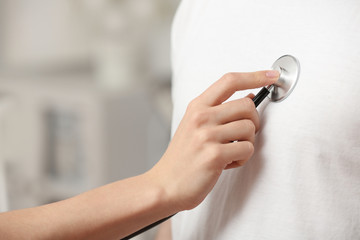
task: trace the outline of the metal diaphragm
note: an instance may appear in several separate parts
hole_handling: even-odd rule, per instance
[[[283,100],[289,96],[293,90],[299,78],[300,72],[300,64],[298,60],[294,57],[290,55],[284,55],[275,61],[271,69],[279,71],[280,76],[277,82],[272,86],[274,86],[268,96],[272,102],[278,102]]]

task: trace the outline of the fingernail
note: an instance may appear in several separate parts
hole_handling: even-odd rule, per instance
[[[279,72],[275,70],[270,70],[268,71],[267,71],[265,75],[266,75],[267,78],[278,78],[279,76]]]

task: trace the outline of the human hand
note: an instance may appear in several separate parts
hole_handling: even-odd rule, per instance
[[[253,155],[255,134],[259,127],[259,117],[252,99],[252,94],[244,98],[223,103],[237,91],[241,90],[257,88],[275,83],[279,76],[278,71],[261,71],[248,73],[229,73],[225,75],[189,104],[185,114],[167,150],[161,159],[148,173],[155,182],[164,189],[165,195],[171,205],[178,211],[194,208],[201,203],[214,186],[223,170],[241,166]]]

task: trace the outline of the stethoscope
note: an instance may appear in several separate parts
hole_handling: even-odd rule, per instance
[[[272,66],[272,70],[276,70],[281,74],[278,80],[275,84],[267,86],[261,89],[257,95],[253,98],[256,108],[268,95],[271,102],[278,102],[282,101],[288,97],[292,92],[296,85],[299,78],[300,72],[300,64],[298,60],[294,56],[288,55],[284,55],[277,59]]]
[[[273,63],[272,68],[273,70],[277,70],[280,74],[278,81],[274,84],[264,87],[259,91],[253,99],[253,101],[256,107],[267,97],[273,102],[279,102],[285,99],[291,94],[295,87],[299,78],[300,72],[300,64],[298,60],[294,56],[290,55],[284,55],[279,58]],[[120,240],[127,240],[132,238],[158,225],[171,218],[176,214],[169,216],[141,229],[134,233],[126,237]]]

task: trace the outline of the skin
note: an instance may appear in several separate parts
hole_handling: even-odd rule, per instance
[[[190,103],[184,116],[167,150],[160,160],[152,169],[141,175],[115,182],[62,201],[33,208],[12,211],[0,214],[0,239],[120,239],[150,224],[177,212],[194,208],[201,203],[214,186],[223,170],[241,166],[253,155],[255,134],[259,126],[259,117],[251,99],[253,95],[240,99],[224,103],[235,91],[257,88],[274,83],[279,78],[279,73],[275,71],[260,71],[249,73],[230,73],[226,74]]]

